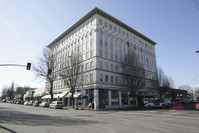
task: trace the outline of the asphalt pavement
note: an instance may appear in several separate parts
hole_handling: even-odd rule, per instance
[[[194,105],[188,105],[182,107],[185,109],[173,110],[166,109],[150,110],[125,110],[121,111],[117,110],[101,111],[75,110],[67,110],[55,109],[43,108],[28,106],[12,104],[4,103],[0,103],[0,133],[30,133],[34,132],[41,133],[78,133],[76,132],[83,133],[93,132],[98,133],[161,133],[199,133],[199,112],[194,109]]]

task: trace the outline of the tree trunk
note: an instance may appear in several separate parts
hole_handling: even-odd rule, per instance
[[[74,109],[74,104],[75,106],[74,101],[74,96],[73,98],[74,92],[72,90],[72,105]]]
[[[50,102],[53,102],[53,82],[51,80],[50,85],[50,92],[51,98]]]

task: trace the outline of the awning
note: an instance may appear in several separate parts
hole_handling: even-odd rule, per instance
[[[77,92],[79,93],[75,93],[73,97],[76,98],[80,96],[81,94],[81,92]]]
[[[72,96],[72,93],[68,93],[64,98],[68,98]]]
[[[34,92],[33,97],[39,97],[43,96],[45,92],[45,88],[37,88],[39,89],[35,89]]]
[[[28,94],[24,94],[23,98],[27,98],[28,96]]]
[[[39,97],[43,96],[43,92],[36,92],[38,93],[34,93],[33,96],[34,97]]]
[[[62,97],[66,96],[66,94],[70,91],[64,91],[60,94],[57,94],[56,97],[59,98],[64,98]]]
[[[48,99],[52,97],[50,95],[46,95],[41,98],[42,99]]]

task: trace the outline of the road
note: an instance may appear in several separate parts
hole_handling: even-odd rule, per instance
[[[199,133],[199,111],[191,110],[181,110],[177,111],[160,109],[158,110],[153,110],[121,111],[99,111],[77,110],[63,110],[43,108],[28,106],[12,104],[4,103],[0,103],[0,133],[30,133],[34,132],[41,133],[86,133],[90,132],[101,133],[160,133]]]

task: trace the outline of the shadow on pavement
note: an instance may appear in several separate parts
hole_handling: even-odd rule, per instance
[[[11,133],[18,133],[12,130],[7,128],[0,125],[0,130],[1,128]]]
[[[0,109],[0,125],[1,123],[10,124],[21,125],[38,126],[48,125],[49,126],[53,125],[56,126],[75,126],[80,125],[95,124],[99,123],[98,121],[90,120],[83,120],[80,118],[72,118],[65,116],[51,116],[35,114],[30,114],[22,112],[8,111],[7,111]]]

